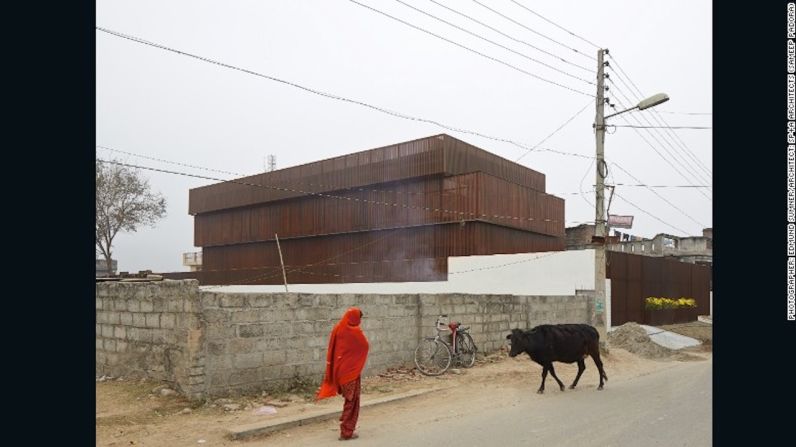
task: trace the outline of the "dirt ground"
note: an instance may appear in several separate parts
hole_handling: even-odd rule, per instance
[[[162,395],[165,385],[154,382],[111,379],[96,382],[96,446],[193,446],[200,445],[227,446],[258,443],[262,440],[234,441],[225,438],[227,428],[273,418],[289,416],[321,408],[342,409],[342,400],[339,396],[316,403],[312,402],[307,393],[272,396],[246,396],[192,403],[177,395]],[[529,392],[535,391],[541,377],[541,367],[524,357],[509,358],[504,351],[479,360],[473,368],[453,370],[440,377],[426,377],[409,368],[393,370],[379,376],[364,378],[362,401],[413,390],[469,386],[475,393],[485,389],[483,385],[508,384],[516,386],[528,386]],[[619,348],[611,348],[610,353],[602,357],[610,384],[671,367],[677,360],[646,359]],[[596,387],[598,379],[593,363],[587,361],[587,368],[578,387]],[[572,381],[577,370],[576,365],[557,364],[556,371],[564,382]],[[277,414],[259,415],[254,412],[264,404],[276,407]],[[710,360],[710,352],[693,352],[700,360]]]

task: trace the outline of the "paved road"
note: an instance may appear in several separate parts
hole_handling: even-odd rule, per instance
[[[534,394],[540,377],[530,374],[526,383],[497,384],[473,389],[458,388],[427,396],[364,411],[360,417],[358,433],[361,437],[346,444],[337,441],[337,423],[332,421],[278,433],[247,445],[266,446],[314,446],[333,445],[378,446],[502,446],[591,446],[612,447],[635,446],[687,446],[691,447],[712,446],[712,361],[685,362],[650,374],[613,383],[609,381],[604,391],[598,391],[592,386],[560,393],[549,376],[545,395]]]

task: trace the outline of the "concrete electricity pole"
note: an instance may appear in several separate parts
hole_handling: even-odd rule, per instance
[[[605,116],[604,111],[605,100],[604,96],[605,88],[604,83],[605,79],[604,68],[607,64],[604,60],[604,56],[609,50],[599,49],[597,56],[597,80],[596,113],[594,126],[596,141],[596,187],[595,216],[595,304],[592,314],[592,322],[600,333],[603,345],[607,350],[608,346],[607,336],[610,322],[608,314],[611,308],[610,301],[606,295],[606,244],[607,240],[605,210],[605,180],[608,170],[604,158],[604,143],[606,127],[606,119],[624,113],[635,110],[641,111],[656,106],[669,100],[668,94],[659,93],[642,100],[634,107]]]
[[[605,223],[604,211],[605,187],[604,183],[607,172],[607,166],[604,160],[605,121],[604,112],[604,55],[607,50],[599,49],[597,56],[597,84],[595,128],[596,146],[596,164],[595,239],[595,306],[593,312],[593,323],[597,326],[604,344],[607,348],[607,319],[604,314],[606,307],[605,286],[606,282]]]

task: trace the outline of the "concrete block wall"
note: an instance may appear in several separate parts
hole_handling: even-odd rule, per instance
[[[417,338],[417,297],[410,295],[323,295],[284,293],[280,294],[259,294],[201,293],[208,341],[206,366],[208,395],[220,395],[235,390],[267,389],[284,385],[297,377],[319,382],[324,374],[328,335],[348,307],[357,306],[364,311],[363,327],[370,344],[369,357],[364,374],[382,371],[390,367],[411,361]]]
[[[535,296],[450,294],[452,295],[419,295],[420,309],[420,332],[424,335],[434,335],[434,323],[438,315],[444,314],[470,328],[470,332],[480,352],[485,354],[495,351],[505,344],[505,337],[512,328],[528,329],[540,324],[569,323],[588,323],[590,316],[591,296]]]
[[[95,292],[96,310],[96,342],[95,375],[145,377],[171,382],[187,396],[200,396],[204,391],[204,353],[198,287],[198,281],[165,281],[148,283],[124,282],[97,283]]]
[[[363,328],[371,346],[364,374],[371,375],[395,366],[411,364],[415,348],[420,337],[435,335],[434,323],[438,315],[444,314],[468,327],[481,353],[489,353],[504,345],[506,335],[511,328],[528,328],[545,323],[589,323],[594,298],[587,295],[563,296],[470,295],[464,294],[403,294],[383,295],[365,294],[221,293],[199,290],[195,280],[152,283],[101,283],[96,286],[97,320],[96,372],[115,376],[138,375],[174,382],[184,394],[197,398],[284,386],[297,378],[317,382],[323,377],[329,332],[348,307],[357,306],[364,311]]]

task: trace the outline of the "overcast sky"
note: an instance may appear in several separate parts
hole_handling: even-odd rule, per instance
[[[407,26],[347,0],[242,1],[101,1],[97,1],[97,26],[344,97],[533,147],[585,107],[572,121],[538,147],[593,157],[595,99],[541,80]],[[96,144],[148,157],[243,174],[262,172],[267,154],[275,154],[278,169],[440,133],[446,133],[513,161],[526,151],[511,144],[445,130],[434,125],[396,118],[355,105],[319,96],[283,84],[147,46],[97,31]],[[712,126],[712,22],[710,1],[640,1],[620,0],[559,2],[516,0],[523,5],[581,37],[610,50],[624,73],[611,66],[608,95],[619,111],[638,102],[635,86],[646,96],[665,91],[672,99],[656,109],[664,113],[632,112],[609,120],[612,124],[657,125],[661,118],[672,126]],[[356,0],[552,82],[593,96],[596,48],[508,0],[478,0],[485,5],[525,26],[520,26],[470,0],[401,0],[507,47],[528,58],[495,46],[431,18],[393,0]],[[612,127],[605,143],[606,160],[622,167],[611,166],[608,183],[660,185],[712,184],[712,129],[649,130]],[[193,217],[188,214],[188,190],[212,181],[142,170],[154,190],[161,192],[168,200],[168,216],[154,227],[116,237],[114,251],[120,271],[182,271],[181,253],[198,250],[193,245]],[[610,213],[635,216],[633,234],[649,237],[661,233],[697,235],[712,224],[712,189],[617,186]],[[565,199],[567,222],[594,221],[594,169],[591,159],[538,150],[526,154],[519,162],[546,175],[548,191]],[[162,169],[227,178],[233,177],[97,148],[97,157]],[[455,9],[525,43],[516,42],[438,5]]]

